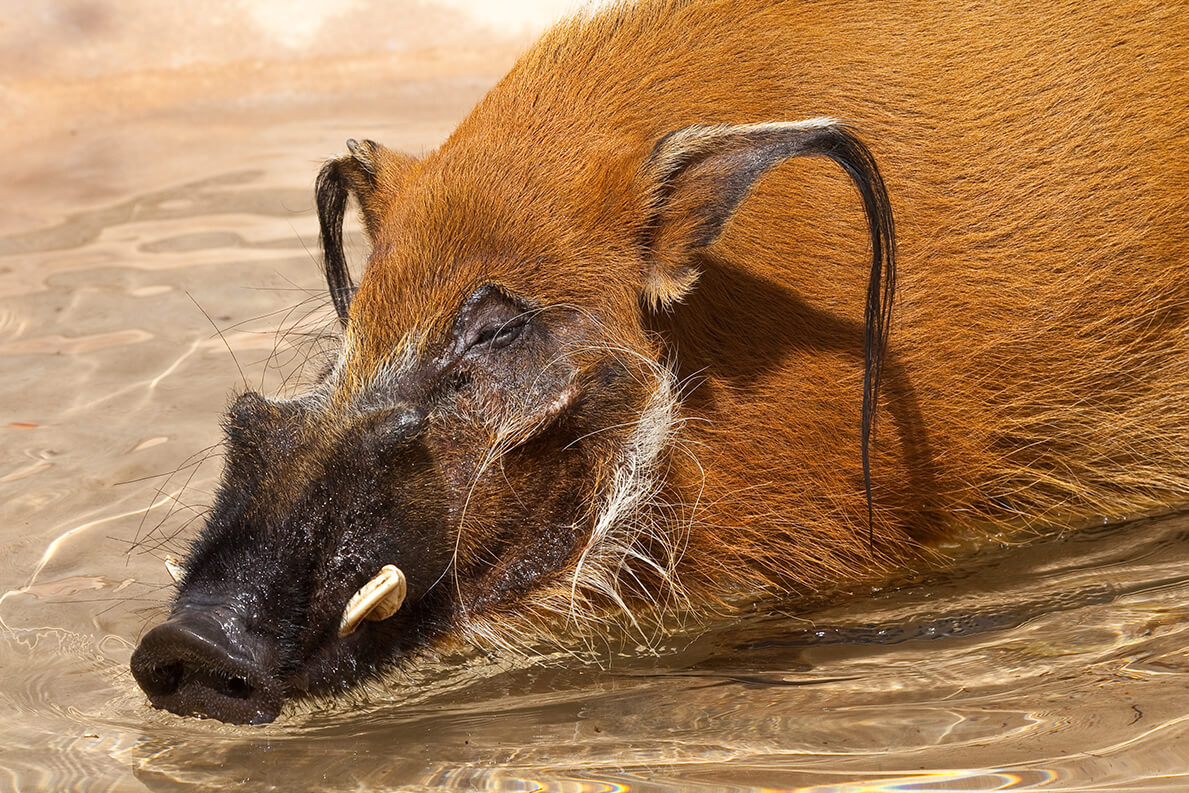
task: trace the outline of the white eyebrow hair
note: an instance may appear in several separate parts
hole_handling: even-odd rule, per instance
[[[404,337],[390,354],[378,365],[373,369],[361,386],[351,397],[350,403],[353,408],[360,411],[385,406],[388,401],[388,395],[392,393],[401,380],[412,370],[421,358],[420,354],[425,336],[424,332],[411,332]],[[346,344],[340,360],[340,367],[346,355]]]

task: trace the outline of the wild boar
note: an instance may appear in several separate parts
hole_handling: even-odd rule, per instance
[[[551,636],[604,634],[672,610],[722,609],[738,595],[807,593],[919,563],[939,539],[1015,526],[1069,526],[1175,508],[1189,491],[1189,16],[1174,3],[1101,1],[964,5],[794,0],[649,1],[587,14],[553,28],[517,62],[439,149],[419,160],[363,140],[322,169],[316,192],[330,295],[344,328],[338,361],[305,396],[284,401],[243,393],[226,414],[226,469],[210,518],[185,560],[169,619],[146,634],[132,658],[133,673],[155,707],[232,722],[269,722],[292,697],[341,690],[450,640],[513,648]],[[354,196],[371,248],[357,289],[342,258],[341,222]]]

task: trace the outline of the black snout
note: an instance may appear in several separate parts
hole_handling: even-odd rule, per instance
[[[271,675],[273,654],[264,640],[245,631],[239,621],[224,608],[178,613],[145,635],[130,660],[133,675],[154,706],[187,716],[211,717],[229,723],[261,724],[275,720],[283,700]]]

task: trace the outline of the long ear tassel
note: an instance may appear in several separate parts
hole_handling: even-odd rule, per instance
[[[323,256],[323,267],[331,298],[341,323],[345,327],[347,323],[349,308],[355,289],[348,270],[343,250],[342,228],[350,187],[343,165],[339,160],[331,160],[321,169],[316,182],[316,204],[319,218]]]
[[[896,280],[895,262],[896,248],[893,216],[888,195],[874,158],[868,148],[846,128],[836,125],[824,129],[820,132],[832,142],[819,152],[832,159],[847,171],[861,195],[867,217],[872,250],[872,260],[865,308],[864,387],[861,421],[861,456],[868,515],[868,543],[874,545],[873,499],[870,466],[870,449],[874,440],[875,421],[883,362],[887,350]]]
[[[895,287],[895,233],[890,201],[872,153],[846,126],[831,118],[816,118],[803,121],[732,125],[693,125],[667,134],[655,146],[644,166],[657,186],[654,201],[658,207],[670,201],[682,173],[699,164],[703,169],[694,176],[703,191],[714,199],[695,221],[685,243],[690,248],[708,246],[715,241],[734,209],[743,201],[757,179],[781,161],[800,156],[825,156],[842,166],[861,195],[867,217],[872,254],[865,310],[864,360],[864,387],[861,418],[861,460],[867,507],[869,544],[874,544],[874,515],[870,461],[882,368],[888,344]],[[688,290],[697,274],[677,271],[656,279],[662,286],[645,284],[645,294],[656,303],[668,304]],[[645,231],[645,247],[655,244],[659,223],[655,217]]]

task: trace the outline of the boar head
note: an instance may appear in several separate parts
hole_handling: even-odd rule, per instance
[[[277,402],[249,392],[237,398],[226,416],[226,465],[214,509],[183,565],[170,616],[144,636],[132,659],[133,674],[156,707],[243,724],[272,721],[290,698],[346,689],[451,638],[487,645],[513,645],[551,631],[604,630],[608,613],[627,614],[674,593],[702,472],[681,445],[683,413],[662,342],[645,329],[648,311],[673,309],[697,279],[699,259],[763,172],[793,155],[825,155],[842,164],[860,190],[873,243],[864,428],[868,432],[891,292],[891,215],[870,153],[845,128],[826,119],[794,123],[689,127],[571,151],[533,152],[501,133],[465,124],[442,149],[420,162],[369,143],[348,142],[351,153],[326,164],[317,192],[328,283],[344,331],[337,363],[302,397]],[[342,255],[341,224],[349,195],[358,200],[372,253],[358,290],[352,284]]]

